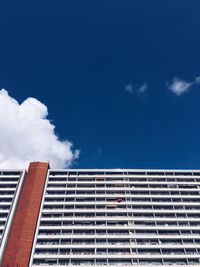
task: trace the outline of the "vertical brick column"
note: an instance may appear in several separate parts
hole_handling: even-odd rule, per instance
[[[42,197],[48,170],[49,166],[48,163],[38,162],[30,163],[29,167],[21,192],[13,221],[10,232],[8,237],[7,244],[5,249],[2,263],[1,267],[28,267],[31,254],[32,247],[39,214]]]

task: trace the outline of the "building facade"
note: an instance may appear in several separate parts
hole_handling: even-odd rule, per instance
[[[11,223],[7,226],[1,263],[1,267],[72,266],[162,266],[195,266],[200,265],[200,170],[145,170],[123,169],[65,169],[61,170],[49,169],[48,163],[32,163],[27,174],[20,179],[22,186],[18,188],[19,196],[10,206],[14,205]],[[21,214],[23,206],[23,217]]]
[[[22,186],[25,174],[25,171],[11,170],[0,170],[0,263],[5,248],[9,233],[9,230],[11,226],[15,212],[18,201]]]

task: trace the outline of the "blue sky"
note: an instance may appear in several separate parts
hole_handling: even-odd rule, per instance
[[[45,104],[48,108],[50,119],[56,127],[56,133],[62,138],[74,142],[74,147],[81,150],[80,157],[72,167],[85,168],[200,168],[200,87],[198,79],[200,75],[200,0],[162,0],[105,0],[97,1],[91,0],[27,1],[1,0],[0,5],[0,87],[8,90],[10,94],[20,102],[31,96],[36,98]],[[181,94],[177,93],[175,82],[180,82]]]

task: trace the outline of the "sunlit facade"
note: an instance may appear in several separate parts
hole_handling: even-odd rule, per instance
[[[193,266],[200,265],[200,170],[145,170],[123,169],[64,169],[60,170],[50,169],[48,163],[35,162],[31,163],[28,171],[0,170],[0,267],[17,266],[23,267],[50,266],[60,267],[65,266],[155,266]]]
[[[12,222],[14,213],[15,213],[16,208],[23,182],[25,171],[15,170],[0,170],[0,262],[2,257],[5,247],[9,232]]]
[[[200,171],[149,170],[104,170],[49,170],[43,197],[31,259],[30,266],[133,266],[182,265],[187,266],[200,265]]]

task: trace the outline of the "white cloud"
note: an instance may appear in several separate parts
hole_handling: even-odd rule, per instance
[[[137,91],[139,95],[144,93],[147,89],[148,87],[147,83],[143,83],[143,85],[141,85],[138,89],[138,91]]]
[[[134,91],[133,88],[132,84],[128,84],[125,86],[125,90],[130,93],[134,93],[132,92]]]
[[[35,98],[28,98],[20,104],[13,98],[9,96],[7,90],[3,89],[0,92],[0,168],[27,168],[30,161],[49,161],[52,168],[61,168],[70,166],[75,159],[80,155],[78,150],[72,151],[72,143],[66,140],[62,141],[57,137],[54,130],[55,126],[47,119],[48,111],[46,106]]]
[[[199,76],[195,78],[195,83],[200,83],[200,76]]]
[[[194,81],[190,82],[188,82],[182,79],[176,77],[174,78],[173,78],[172,82],[168,83],[167,84],[167,88],[172,91],[172,92],[178,96],[179,96],[184,93],[188,92],[192,87],[193,86],[200,83],[200,77],[196,77]]]
[[[140,85],[136,85],[134,86],[130,83],[126,85],[125,88],[126,91],[132,94],[136,93],[137,95],[141,95],[146,91],[148,87],[147,83],[143,83],[142,85],[138,86]]]

